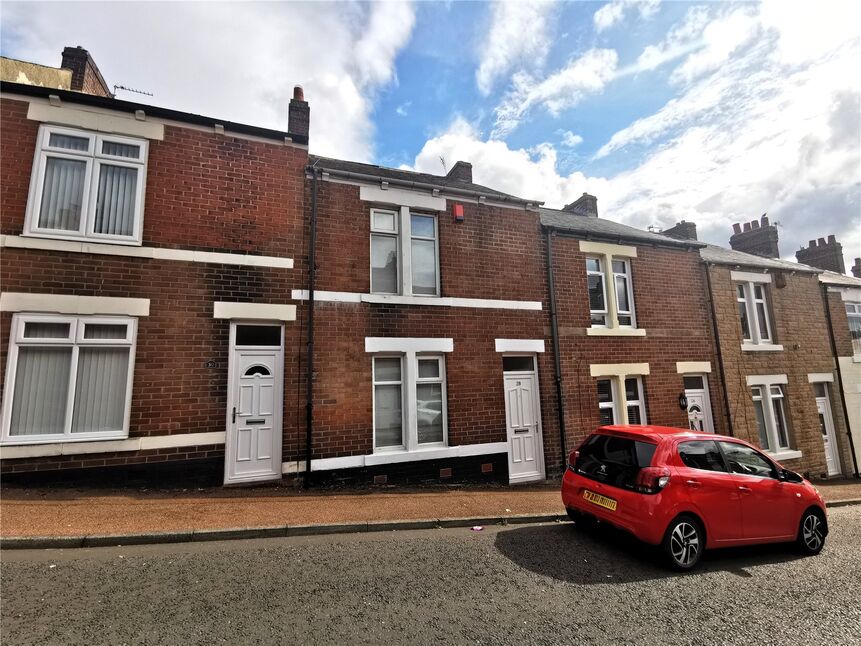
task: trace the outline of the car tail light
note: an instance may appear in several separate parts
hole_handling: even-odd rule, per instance
[[[568,460],[568,468],[574,471],[575,469],[576,462],[580,455],[579,450],[574,450],[569,453]]]
[[[668,483],[670,479],[670,471],[665,467],[648,467],[640,470],[637,476],[635,488],[638,492],[650,494],[655,494],[662,490]]]

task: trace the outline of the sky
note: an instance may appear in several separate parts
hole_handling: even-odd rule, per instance
[[[294,84],[301,84],[311,107],[310,149],[313,153],[439,174],[459,160],[472,162],[475,182],[558,208],[587,192],[597,195],[600,216],[639,227],[668,228],[683,219],[696,222],[701,240],[727,246],[733,222],[747,222],[767,213],[779,226],[781,254],[788,259],[809,240],[835,234],[843,246],[847,270],[861,250],[861,2],[770,0],[763,2],[661,2],[657,0],[594,2],[386,2],[368,3],[205,2],[23,3],[3,1],[0,7],[0,54],[58,67],[63,46],[79,44],[90,51],[108,82],[152,92],[152,97],[117,91],[120,98],[286,131],[287,107]]]

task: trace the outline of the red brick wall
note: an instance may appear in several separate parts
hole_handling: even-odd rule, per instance
[[[854,354],[847,315],[844,302],[841,297],[840,293],[828,292],[827,297],[828,315],[830,316],[834,337],[837,355],[840,357],[850,357]]]
[[[0,257],[0,281],[3,291],[142,298],[150,299],[150,316],[139,318],[129,437],[223,431],[226,411],[229,321],[213,319],[213,301],[291,302],[291,291],[303,284],[303,169],[307,156],[305,150],[167,125],[164,140],[151,142],[148,162],[143,245],[295,257],[297,268],[293,270],[4,248]],[[22,232],[38,123],[26,120],[27,103],[3,99],[0,103],[0,200],[3,234],[18,235]],[[178,449],[4,461],[3,471],[88,466],[213,457],[224,447],[186,447]],[[300,321],[285,323],[285,382],[284,405],[285,455],[294,454],[297,422],[304,400],[299,400]],[[11,313],[0,315],[0,369],[5,376]],[[206,368],[207,361],[216,361],[217,368]]]
[[[590,319],[585,264],[586,255],[579,250],[580,239],[560,235],[553,238],[554,270],[565,404],[567,449],[571,450],[600,423],[596,382],[590,373],[590,364],[649,363],[650,374],[643,377],[648,423],[687,428],[687,412],[679,407],[678,396],[684,392],[683,375],[677,373],[676,361],[711,361],[713,371],[708,377],[711,406],[716,432],[725,432],[723,396],[713,338],[710,310],[705,288],[705,275],[697,252],[644,246],[637,248],[638,257],[630,260],[637,326],[646,330],[646,337],[615,337],[587,336]]]
[[[802,459],[786,461],[787,468],[810,472],[814,477],[825,473],[825,459],[813,387],[808,381],[808,373],[830,373],[836,368],[831,350],[820,286],[816,274],[784,273],[785,287],[779,288],[778,276],[767,289],[773,315],[773,326],[776,343],[783,344],[784,350],[780,352],[741,352],[742,334],[737,311],[736,292],[730,275],[731,267],[713,266],[709,268],[726,374],[726,384],[735,436],[758,445],[758,436],[754,408],[746,378],[750,375],[786,374],[789,382],[785,387],[785,409],[790,427],[792,447],[803,452]],[[835,421],[840,412],[839,399],[831,402]]]

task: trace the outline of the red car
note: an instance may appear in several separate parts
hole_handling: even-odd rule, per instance
[[[795,541],[803,553],[814,555],[822,550],[828,530],[825,503],[816,489],[799,475],[786,469],[751,445],[736,438],[658,426],[606,426],[598,429],[570,454],[561,489],[563,503],[573,521],[596,519],[627,531],[646,543],[660,546],[670,566],[679,570],[689,570],[695,566],[705,549],[766,543]]]

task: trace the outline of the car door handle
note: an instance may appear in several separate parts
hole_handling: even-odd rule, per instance
[[[690,479],[685,481],[685,483],[689,486],[693,488],[697,488],[701,487],[701,483],[699,481]]]
[[[745,486],[739,486],[738,488],[741,493],[751,493],[751,489],[749,487]]]

